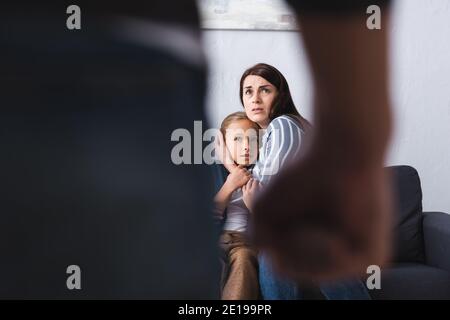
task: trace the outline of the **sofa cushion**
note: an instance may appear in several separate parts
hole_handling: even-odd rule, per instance
[[[444,270],[420,264],[397,264],[390,268],[381,270],[381,289],[377,289],[369,290],[369,293],[373,299],[385,299],[389,300],[394,299],[450,299],[450,273]]]
[[[424,250],[424,244],[422,228],[422,193],[420,181],[418,173],[413,167],[407,166],[396,166],[386,168],[392,175],[394,198],[395,202],[394,217],[394,226],[393,237],[394,241],[393,246],[393,262],[414,262],[423,263],[425,259]]]

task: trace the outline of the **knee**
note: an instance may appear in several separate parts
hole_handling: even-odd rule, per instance
[[[230,258],[230,262],[233,263],[240,263],[238,264],[245,263],[251,263],[256,265],[257,263],[256,253],[251,249],[249,248],[239,248],[231,253]]]

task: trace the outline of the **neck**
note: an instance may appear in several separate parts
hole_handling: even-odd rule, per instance
[[[266,121],[262,122],[258,122],[258,125],[263,129],[267,129],[268,125],[269,126],[270,121],[268,118]]]

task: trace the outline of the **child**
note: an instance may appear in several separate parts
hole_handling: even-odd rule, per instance
[[[222,187],[215,197],[216,212],[223,218],[223,229],[220,239],[220,245],[222,253],[222,263],[223,267],[222,278],[222,300],[250,300],[259,298],[259,291],[257,257],[257,253],[249,244],[246,235],[248,217],[255,192],[259,186],[258,182],[252,179],[251,172],[253,165],[256,161],[258,154],[258,132],[259,128],[257,124],[249,120],[244,112],[236,112],[226,117],[223,121],[221,127],[221,132],[224,138],[224,144],[231,158],[238,166],[229,173]]]

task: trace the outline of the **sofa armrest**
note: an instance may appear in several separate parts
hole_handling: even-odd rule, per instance
[[[446,271],[450,272],[450,215],[442,212],[424,212],[423,223],[423,228],[425,247],[426,264],[435,267],[446,270]]]

